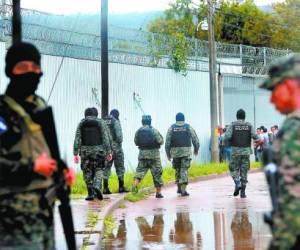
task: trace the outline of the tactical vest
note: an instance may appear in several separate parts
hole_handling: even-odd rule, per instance
[[[110,116],[108,116],[104,118],[105,122],[106,123],[108,127],[113,141],[116,141],[117,137],[116,139],[116,132],[114,126],[114,125],[116,121],[117,120],[113,117],[109,115]]]
[[[101,145],[103,141],[101,130],[98,120],[94,119],[86,119],[82,122],[81,127],[81,136],[82,146],[94,146]]]
[[[180,126],[176,124],[172,125],[172,132],[171,143],[171,147],[190,147],[192,146],[191,142],[190,127],[188,124],[184,124],[183,126]]]
[[[242,123],[236,124],[234,122],[233,127],[231,143],[231,146],[236,147],[251,147],[251,125],[246,123]]]
[[[137,134],[137,140],[136,142],[139,149],[144,150],[156,149],[160,148],[160,145],[155,140],[153,128],[147,127],[142,127],[144,128],[140,128]]]
[[[40,125],[32,121],[31,117],[29,115],[23,108],[23,107],[16,102],[11,98],[7,96],[4,96],[3,100],[11,110],[21,117],[22,124],[20,124],[22,132],[22,137],[18,142],[8,149],[5,155],[11,155],[18,154],[21,158],[17,161],[22,161],[24,164],[29,163],[29,159],[34,163],[36,159],[40,154],[45,152],[50,158],[51,156],[50,151],[47,144],[41,129]],[[34,179],[26,186],[6,186],[0,188],[0,195],[12,193],[17,193],[34,190],[41,189],[45,189],[49,187],[53,184],[52,178],[46,177],[42,177],[38,179]]]

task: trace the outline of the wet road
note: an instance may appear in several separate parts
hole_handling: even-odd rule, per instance
[[[112,234],[102,241],[102,249],[158,249],[206,249],[208,250],[239,249],[243,250],[266,249],[271,239],[271,235],[268,227],[263,221],[263,213],[270,210],[270,202],[264,177],[262,173],[249,174],[249,183],[247,189],[248,199],[243,199],[232,197],[233,186],[231,178],[227,177],[190,184],[188,188],[190,195],[189,197],[178,197],[176,193],[176,188],[172,187],[165,189],[163,193],[166,198],[158,200],[152,197],[146,200],[135,203],[127,203],[127,208],[115,210],[113,215],[118,221],[118,225],[114,230]]]

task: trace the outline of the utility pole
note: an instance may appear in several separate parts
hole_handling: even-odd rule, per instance
[[[208,31],[209,53],[209,67],[210,89],[210,101],[211,123],[211,159],[214,163],[219,161],[218,137],[217,133],[218,121],[218,98],[217,94],[216,67],[216,50],[214,32],[214,22],[213,18],[214,12],[214,8],[212,0],[208,0]]]
[[[109,82],[108,75],[109,77],[108,68],[108,0],[101,0],[101,114],[104,118],[107,114],[108,116],[109,98]]]
[[[13,15],[12,19],[13,33],[13,44],[15,44],[21,42],[22,38],[21,23],[21,13],[20,0],[14,0],[13,3]]]

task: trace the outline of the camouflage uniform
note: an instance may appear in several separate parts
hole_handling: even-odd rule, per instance
[[[124,163],[124,155],[122,147],[123,137],[121,125],[119,120],[115,119],[114,119],[111,115],[110,120],[105,119],[106,122],[108,127],[111,125],[107,123],[112,119],[114,120],[111,126],[113,131],[110,131],[111,146],[113,154],[113,160],[109,162],[106,163],[106,167],[104,173],[104,179],[108,179],[110,177],[111,173],[111,169],[113,162],[115,167],[117,175],[119,179],[123,179],[124,177],[125,170]]]
[[[251,147],[236,147],[232,146],[232,151],[231,160],[229,164],[229,169],[232,177],[235,182],[237,182],[241,181],[242,186],[247,184],[247,174],[250,167],[250,155],[252,151]],[[249,123],[242,120],[238,120],[238,121],[233,122],[228,128],[225,135],[225,140],[226,140],[230,141],[233,135],[233,126],[236,125],[247,125],[251,127],[251,138],[255,139],[255,140],[259,139],[252,125]]]
[[[32,171],[34,161],[39,154],[46,152],[50,155],[48,146],[42,134],[41,127],[32,120],[32,115],[34,111],[45,107],[45,103],[39,96],[32,96],[22,107],[11,98],[7,96],[0,96],[0,126],[2,129],[6,127],[7,130],[0,132],[0,236],[0,249],[10,249],[31,250],[54,249],[53,210],[54,204],[48,204],[45,198],[45,194],[47,190],[53,183],[52,179],[44,177]],[[29,143],[32,147],[27,147]]]
[[[142,180],[146,174],[149,169],[150,169],[153,178],[154,186],[156,187],[160,187],[163,185],[162,176],[162,169],[159,148],[154,148],[156,149],[140,149],[139,152],[138,160],[139,160],[137,169],[136,170],[135,179]],[[162,145],[164,141],[162,136],[159,132],[159,131],[151,127],[152,126],[145,125],[136,132],[134,142],[135,140],[136,145],[138,144],[137,137],[139,130],[143,129],[144,128],[149,128],[149,127],[153,129],[153,135],[157,144]]]
[[[111,151],[109,137],[109,133],[105,124],[103,120],[93,116],[88,116],[80,122],[77,128],[74,142],[73,153],[75,155],[81,155],[81,168],[83,172],[84,179],[86,183],[88,189],[100,189],[105,166],[105,158]],[[99,126],[101,129],[102,140],[102,144],[94,146],[90,146],[82,145],[82,135],[81,133],[82,125],[86,120],[90,120],[97,121]]]
[[[278,167],[279,174],[278,187],[278,209],[273,216],[273,225],[272,229],[273,237],[272,245],[269,249],[299,249],[300,227],[300,156],[299,150],[300,138],[300,109],[290,113],[279,131],[273,144],[273,160]],[[272,65],[269,72],[269,78],[265,81],[261,87],[266,89],[273,90],[276,85],[288,78],[300,79],[300,53],[293,56],[279,61]]]
[[[188,183],[188,170],[190,166],[191,160],[191,153],[192,155],[191,147],[173,147],[171,142],[173,133],[172,131],[172,127],[170,127],[167,133],[165,146],[165,150],[168,158],[173,159],[172,164],[176,172],[175,174],[177,184],[183,184],[187,185]],[[194,129],[190,126],[189,127],[190,135],[190,139],[192,142],[194,148],[194,152],[198,152],[200,146],[199,141],[199,140]],[[185,124],[184,122],[180,121],[181,122],[176,122],[176,125],[180,126],[184,126]]]

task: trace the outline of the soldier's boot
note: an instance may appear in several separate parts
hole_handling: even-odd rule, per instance
[[[104,179],[103,182],[103,194],[107,194],[107,195],[111,194],[110,190],[109,189],[108,183],[108,179]]]
[[[119,180],[119,193],[124,193],[129,191],[124,187],[124,179],[122,178],[117,179]]]
[[[156,196],[154,197],[159,198],[163,198],[163,195],[161,193],[161,187],[156,187]]]
[[[100,189],[96,188],[94,188],[95,197],[100,200],[103,200],[103,196]]]
[[[247,197],[245,192],[246,186],[247,185],[242,185],[241,188],[240,198],[246,198]]]
[[[92,188],[88,188],[88,195],[85,199],[85,200],[90,201],[94,200],[94,193]]]
[[[135,178],[134,181],[134,183],[132,187],[131,192],[136,194],[137,192],[138,194],[138,188],[137,187],[140,182],[140,180]]]
[[[238,196],[241,189],[241,185],[240,181],[234,181],[235,183],[235,187],[234,191],[233,196]]]
[[[177,193],[180,194],[181,194],[181,185],[179,184],[177,184]]]
[[[182,184],[181,187],[181,195],[182,197],[187,196],[189,196],[189,194],[186,190],[186,186],[188,186],[186,184]]]

